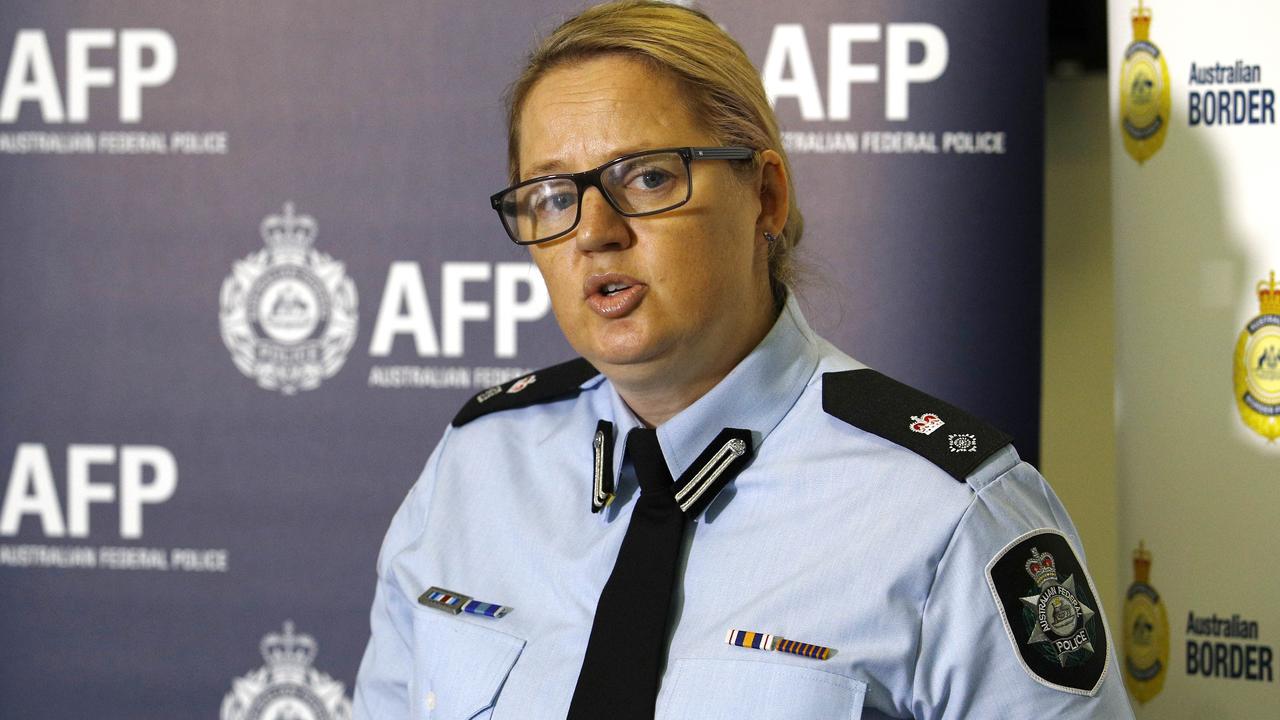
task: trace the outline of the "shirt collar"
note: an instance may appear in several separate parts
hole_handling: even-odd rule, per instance
[[[764,440],[797,401],[816,369],[819,359],[819,340],[807,323],[792,293],[771,330],[754,350],[714,387],[691,405],[657,428],[658,437],[665,459],[673,477],[679,477],[725,426],[751,430],[757,452]],[[621,478],[626,434],[642,423],[620,397],[611,383],[607,383],[614,426],[614,478]]]

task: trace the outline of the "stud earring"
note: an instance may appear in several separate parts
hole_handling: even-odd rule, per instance
[[[763,235],[767,243],[772,246],[778,240],[778,236],[766,231]]]

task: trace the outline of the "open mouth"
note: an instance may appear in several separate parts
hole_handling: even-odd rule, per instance
[[[595,312],[602,317],[610,319],[625,317],[639,306],[649,286],[634,278],[616,273],[589,276],[584,283],[584,294],[587,305]]]

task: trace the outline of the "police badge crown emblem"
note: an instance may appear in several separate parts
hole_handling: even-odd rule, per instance
[[[231,692],[226,694],[221,707],[220,720],[349,720],[352,713],[352,702],[346,697],[344,685],[312,667],[319,647],[311,635],[295,633],[293,622],[285,621],[282,633],[267,633],[260,642],[260,651],[266,665],[234,680]]]
[[[988,564],[988,581],[1009,637],[1023,667],[1034,680],[1055,689],[1076,694],[1095,695],[1106,673],[1109,645],[1105,625],[1097,608],[1096,591],[1066,537],[1059,531],[1046,528],[1030,532],[1009,544]]]
[[[1233,388],[1237,407],[1245,425],[1272,443],[1280,436],[1280,292],[1273,269],[1269,281],[1258,282],[1257,287],[1260,314],[1249,321],[1240,335],[1235,350],[1233,364]]]
[[[1131,695],[1141,703],[1146,703],[1161,691],[1168,666],[1169,646],[1169,626],[1165,608],[1157,591],[1149,583],[1151,556],[1141,541],[1133,555],[1134,581],[1126,592],[1124,615],[1124,681]]]
[[[1090,656],[1094,651],[1091,639],[1085,626],[1094,614],[1093,610],[1078,599],[1073,577],[1068,577],[1064,583],[1059,582],[1054,556],[1048,553],[1040,553],[1037,548],[1031,547],[1031,556],[1025,563],[1025,571],[1032,577],[1041,592],[1020,599],[1026,606],[1034,610],[1034,621],[1031,626],[1031,634],[1026,643],[1030,645],[1048,644],[1048,650],[1061,667],[1066,667],[1069,662],[1076,664],[1080,658],[1077,651]]]
[[[1160,49],[1148,38],[1152,16],[1151,10],[1140,3],[1131,13],[1133,39],[1125,50],[1120,76],[1120,123],[1125,150],[1141,164],[1156,153],[1162,146],[1169,127],[1171,108],[1170,79],[1165,58]]]
[[[238,369],[264,388],[288,395],[314,388],[341,368],[357,334],[357,297],[354,283],[345,276],[343,264],[313,248],[318,226],[312,216],[296,214],[292,203],[285,203],[282,215],[267,215],[259,229],[266,248],[237,262],[221,287],[220,320],[222,338]]]

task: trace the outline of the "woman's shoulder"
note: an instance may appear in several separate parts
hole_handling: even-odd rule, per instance
[[[821,373],[821,407],[826,414],[859,431],[878,437],[917,455],[960,482],[967,482],[987,461],[1011,445],[1011,436],[973,414],[875,370],[863,366],[850,369],[839,369]]]
[[[975,492],[1020,463],[1010,435],[972,413],[869,367],[818,337],[818,360],[807,386],[779,428],[781,436],[775,444],[787,447],[787,453],[800,457],[824,459],[857,476],[907,493],[918,492],[948,496],[963,504]]]
[[[518,409],[575,397],[584,390],[584,385],[601,374],[583,357],[571,360],[526,374],[502,384],[490,387],[474,395],[458,412],[450,424],[455,428],[462,427],[481,417],[499,412]]]

